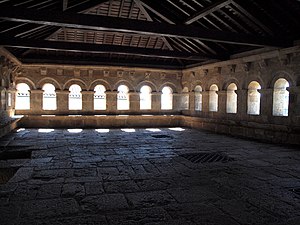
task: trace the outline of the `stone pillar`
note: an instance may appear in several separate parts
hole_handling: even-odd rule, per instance
[[[108,91],[104,92],[106,93],[106,105],[107,111],[113,111],[113,112],[117,111],[117,96],[118,92],[116,91]]]
[[[179,111],[183,108],[181,106],[182,94],[177,93],[173,93],[173,104],[172,111]]]
[[[209,91],[203,91],[202,94],[202,111],[206,113],[210,112],[209,111]]]
[[[90,112],[94,111],[94,91],[81,91],[82,97],[82,111],[86,112]]]
[[[0,108],[1,110],[5,110],[6,108],[6,88],[2,86],[0,86],[0,93],[1,101]]]
[[[15,112],[15,100],[16,92],[17,90],[13,88],[9,88],[7,91],[7,101],[6,105],[7,111],[9,115],[10,116],[14,116]]]
[[[258,92],[261,93],[260,110],[260,115],[263,120],[266,121],[273,116],[273,89],[259,89]]]
[[[64,91],[58,90],[56,91],[57,101],[57,111],[61,113],[68,113],[69,109],[69,93],[71,93],[67,90],[62,90]]]
[[[247,98],[248,90],[246,89],[240,89],[235,91],[237,94],[237,116],[239,119],[244,118],[247,116]]]
[[[161,92],[152,92],[151,97],[152,95],[152,111],[156,112],[160,112],[161,110]]]
[[[189,92],[189,110],[192,112],[196,111],[195,110],[195,92]]]
[[[292,117],[300,117],[300,86],[293,86],[295,87],[290,87],[286,89],[289,91],[289,113],[288,115]]]
[[[132,111],[136,112],[140,111],[140,93],[136,92],[129,92],[129,96],[130,106],[129,110],[132,112]]]
[[[227,91],[225,90],[220,90],[222,91],[217,91],[218,97],[218,115],[225,115],[226,113],[226,107],[227,95]]]
[[[190,96],[189,92],[184,92],[176,95],[177,101],[177,108],[174,110],[179,110],[177,111],[184,110],[189,110],[190,101],[189,96]]]
[[[30,111],[36,113],[41,113],[42,111],[42,106],[43,94],[43,90],[30,90]]]

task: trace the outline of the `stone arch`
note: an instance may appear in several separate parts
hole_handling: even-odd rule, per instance
[[[223,85],[222,87],[221,85],[222,89],[223,90],[227,90],[228,86],[233,83],[237,86],[237,90],[238,88],[239,90],[240,86],[238,79],[234,78],[229,78],[231,79],[226,80]]]
[[[266,86],[265,87],[266,82],[264,81],[260,75],[256,76],[251,76],[246,79],[245,80],[243,84],[243,89],[248,89],[249,84],[254,81],[258,82],[260,85],[261,89],[265,88]]]
[[[63,86],[63,90],[67,90],[69,89],[71,85],[76,84],[80,86],[82,90],[82,91],[87,90],[87,86],[85,82],[80,79],[78,79],[74,78],[76,79],[71,79],[66,82]]]
[[[219,81],[215,80],[217,79],[212,79],[210,80],[205,84],[201,87],[203,87],[203,91],[210,91],[210,89],[212,85],[216,85],[220,91],[220,86],[221,88]]]
[[[162,89],[166,86],[168,86],[172,88],[173,92],[173,93],[177,93],[177,89],[176,85],[170,82],[166,82],[164,83],[159,87],[159,91],[162,92]]]
[[[140,91],[141,88],[146,85],[150,87],[152,90],[152,92],[157,92],[157,90],[158,90],[156,86],[153,82],[149,81],[143,81],[139,83],[136,88],[137,91]]]
[[[56,90],[62,90],[62,88],[58,81],[53,78],[47,77],[46,77],[42,79],[37,83],[37,88],[40,89],[42,89],[43,85],[47,83],[49,83],[55,86]]]
[[[120,80],[113,86],[113,90],[116,91],[117,91],[118,87],[121,85],[125,85],[129,88],[129,92],[132,91],[136,91],[132,84],[126,80]]]
[[[32,80],[28,78],[24,77],[17,77],[16,80],[16,85],[20,83],[26,83],[30,88],[30,90],[36,90],[36,86]]]
[[[99,85],[103,85],[105,87],[106,91],[110,91],[111,89],[111,85],[106,81],[102,79],[97,79],[93,81],[89,86],[88,90],[93,91],[96,86]]]
[[[193,83],[191,86],[191,91],[194,91],[197,86],[201,86],[202,87],[202,91],[203,89],[204,83],[202,81],[198,80],[197,80],[194,82]]]
[[[272,75],[272,79],[269,85],[270,88],[274,88],[275,83],[278,79],[282,78],[287,80],[290,85],[291,86],[295,86],[297,85],[297,81],[292,78],[291,74],[285,71],[277,71],[273,74]]]

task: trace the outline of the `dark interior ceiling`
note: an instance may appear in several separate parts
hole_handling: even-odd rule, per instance
[[[24,63],[49,63],[72,64],[107,65],[167,68],[180,69],[219,60],[226,60],[233,54],[265,47],[285,47],[292,46],[294,40],[300,39],[300,0],[140,0],[0,0],[0,45],[4,47]]]

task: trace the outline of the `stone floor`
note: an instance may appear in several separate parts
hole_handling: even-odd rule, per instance
[[[155,225],[187,225],[191,224],[218,225],[258,224],[265,225],[300,225],[300,151],[296,148],[261,143],[228,137],[207,132],[188,129],[170,129],[165,128],[154,130],[139,129],[135,130],[85,130],[77,134],[81,130],[56,130],[52,131],[32,129],[20,130],[0,139],[1,151],[15,151],[21,149],[32,152],[31,159],[0,160],[0,168],[20,167],[8,183],[0,185],[0,224],[77,225],[83,224],[96,225],[140,224]],[[194,163],[179,155],[183,153],[194,153],[196,152],[219,152],[235,159],[227,162]]]

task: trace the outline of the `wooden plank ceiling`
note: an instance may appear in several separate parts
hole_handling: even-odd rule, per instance
[[[300,1],[295,0],[169,0],[26,0],[0,0],[0,45],[4,47],[24,63],[47,63],[109,65],[147,67],[168,68],[179,69],[215,61],[228,59],[232,54],[265,47],[285,47],[292,46],[294,40],[300,39]]]

